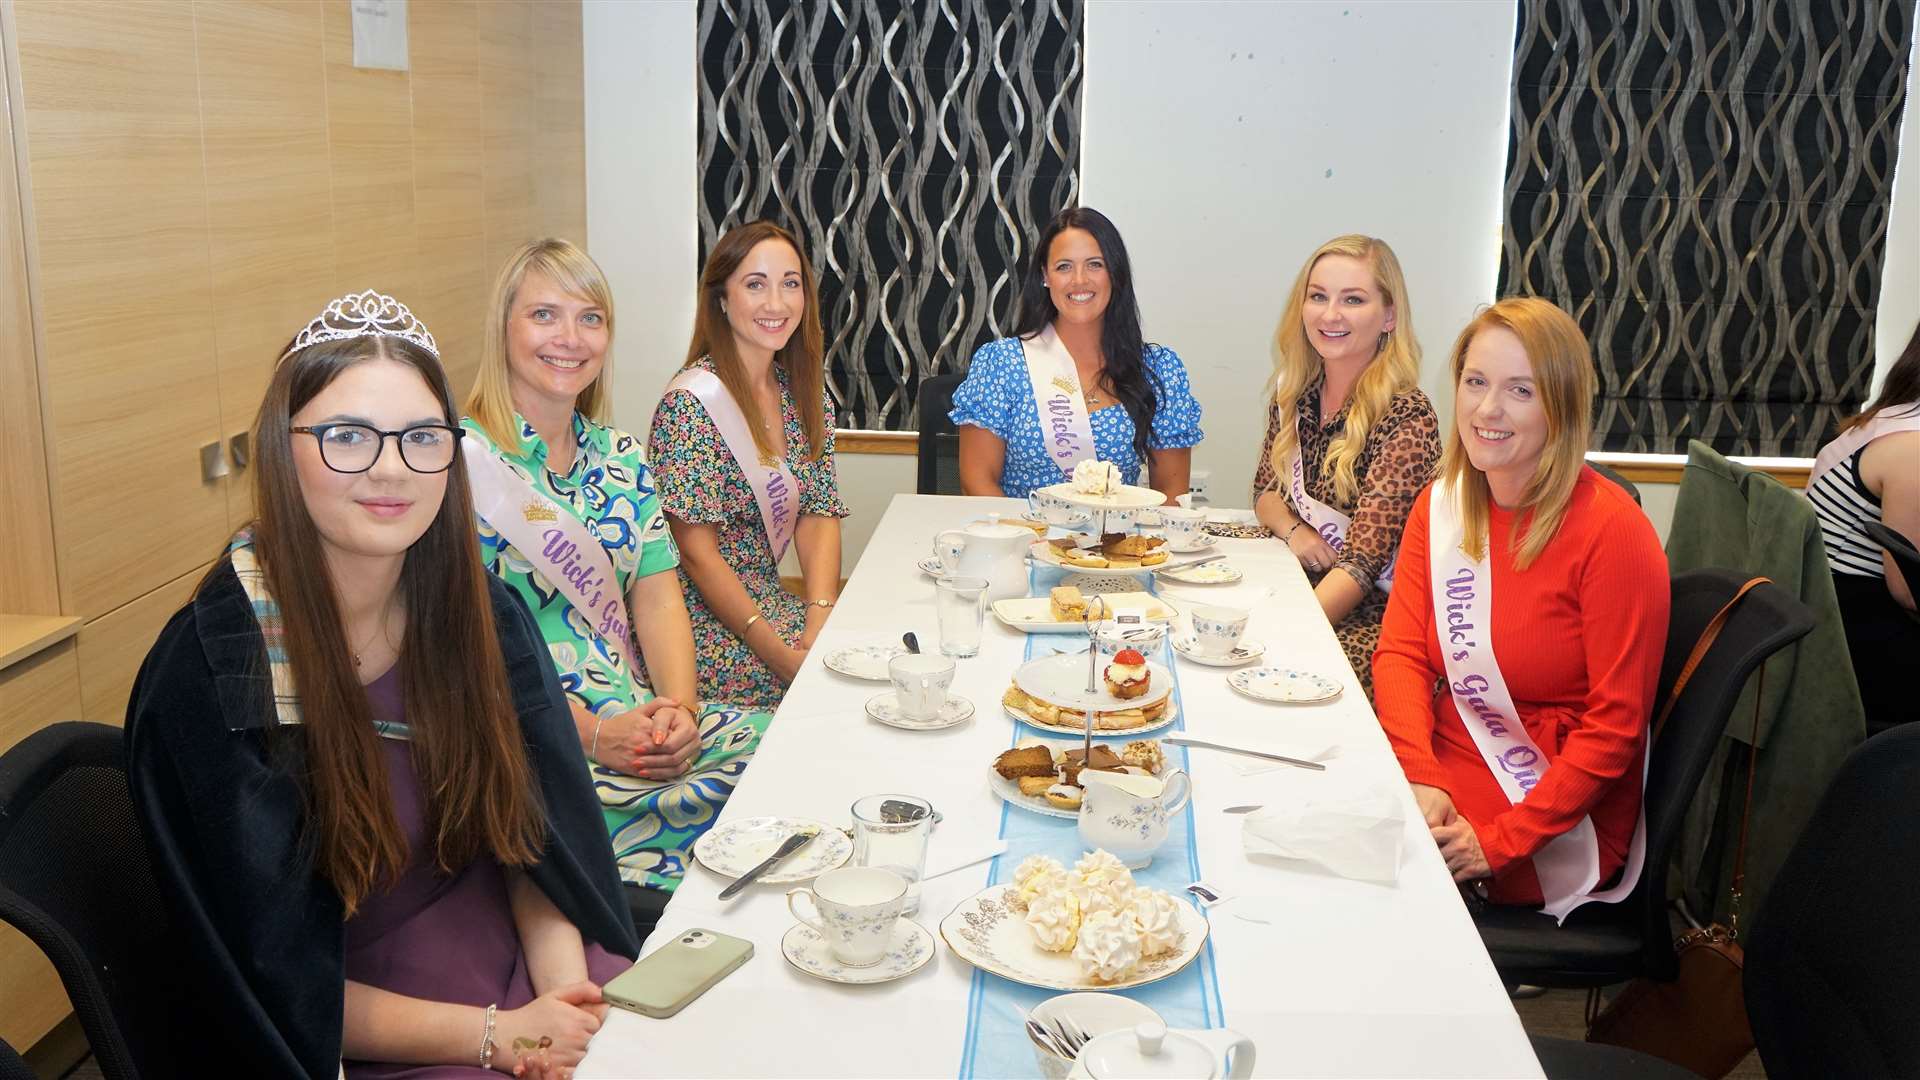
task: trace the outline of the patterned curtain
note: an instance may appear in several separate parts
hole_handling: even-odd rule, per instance
[[[819,274],[831,387],[845,428],[914,429],[918,380],[933,373],[963,371],[974,347],[1009,330],[1026,246],[1053,214],[1077,198],[1083,10],[1078,0],[1008,3],[1004,0],[700,0],[698,29],[701,258],[733,224],[772,218],[800,235]]]
[[[1595,449],[1682,453],[1692,437],[1728,454],[1809,456],[1866,397],[1874,362],[1874,321],[1913,29],[1914,0],[1521,0],[1516,40],[1501,293],[1546,296],[1574,314],[1594,347],[1599,379]]]

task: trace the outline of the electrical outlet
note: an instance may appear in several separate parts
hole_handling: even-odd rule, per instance
[[[1206,504],[1208,500],[1210,477],[1210,471],[1205,469],[1194,469],[1190,471],[1189,488],[1192,503],[1197,506]]]

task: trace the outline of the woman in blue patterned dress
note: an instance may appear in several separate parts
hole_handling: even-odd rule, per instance
[[[1191,393],[1185,367],[1171,348],[1144,342],[1129,261],[1119,232],[1103,214],[1085,207],[1064,209],[1041,233],[1024,280],[1014,336],[989,342],[974,352],[966,379],[956,391],[950,417],[960,430],[959,467],[964,494],[1019,497],[1069,478],[1075,461],[1091,457],[1116,464],[1127,484],[1139,483],[1142,465],[1147,469],[1146,485],[1162,493],[1169,504],[1188,490],[1192,447],[1202,440],[1200,406]],[[1066,393],[1056,394],[1059,413],[1078,417],[1082,437],[1062,453],[1063,440],[1072,439],[1071,420],[1043,430],[1039,402],[1051,383]],[[1042,351],[1059,361],[1059,373],[1038,367]]]
[[[696,686],[693,637],[677,577],[678,554],[637,437],[605,425],[607,352],[613,333],[611,293],[600,270],[585,253],[564,240],[541,240],[525,246],[510,259],[497,281],[476,384],[464,406],[468,473],[474,478],[482,556],[489,569],[519,592],[536,618],[570,702],[581,745],[586,750],[622,876],[629,884],[668,893],[678,886],[694,840],[712,823],[740,777],[771,716],[702,700]],[[636,916],[657,908],[664,898],[635,897]]]

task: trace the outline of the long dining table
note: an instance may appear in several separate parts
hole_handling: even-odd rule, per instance
[[[1227,685],[1228,670],[1174,659],[1181,709],[1174,729],[1221,742],[1332,747],[1325,771],[1253,768],[1254,759],[1208,750],[1165,747],[1192,777],[1192,800],[1178,820],[1199,878],[1229,900],[1206,911],[1211,930],[1179,1003],[1153,986],[1125,992],[1167,1012],[1171,1026],[1227,1026],[1254,1040],[1259,1076],[1539,1077],[1541,1068],[1458,892],[1422,822],[1390,747],[1295,558],[1272,539],[1220,539],[1214,548],[1245,576],[1231,585],[1159,585],[1171,605],[1217,603],[1251,608],[1247,639],[1266,643],[1264,662],[1325,675],[1344,687],[1335,701],[1314,705],[1279,705],[1246,699]],[[979,653],[959,661],[954,690],[977,706],[971,721],[932,733],[901,730],[868,720],[863,706],[888,686],[827,671],[822,659],[841,647],[895,642],[911,630],[929,652],[939,645],[932,580],[919,569],[936,534],[995,514],[1020,516],[1025,503],[1009,499],[900,495],[887,510],[718,824],[760,815],[791,815],[846,825],[856,797],[900,792],[926,798],[942,814],[929,845],[929,872],[1005,838],[1006,854],[926,879],[916,920],[936,936],[936,954],[924,968],[896,981],[858,987],[823,981],[785,962],[779,943],[793,923],[783,885],[754,885],[732,900],[717,899],[728,879],[693,864],[646,945],[648,953],[697,927],[753,941],[755,956],[672,1018],[653,1019],[613,1008],[576,1075],[582,1078],[650,1076],[811,1077],[1039,1076],[1019,1021],[1026,1003],[1050,996],[978,971],[937,939],[941,918],[990,884],[1003,882],[1042,838],[1058,847],[1072,838],[1074,825],[1005,805],[987,783],[992,759],[1029,731],[1002,711],[1000,696],[1033,645],[988,614]],[[1346,879],[1307,861],[1248,856],[1234,805],[1277,805],[1382,792],[1400,801],[1405,831],[1392,883]]]

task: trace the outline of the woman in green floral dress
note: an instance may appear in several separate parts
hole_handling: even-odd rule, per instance
[[[477,380],[465,404],[466,466],[476,486],[477,525],[485,565],[519,592],[539,625],[573,710],[623,878],[632,885],[671,892],[682,878],[694,841],[715,819],[740,778],[771,716],[702,700],[697,690],[693,639],[676,571],[680,559],[636,437],[606,425],[606,355],[613,329],[611,294],[597,265],[570,242],[542,239],[512,256],[496,283]]]

